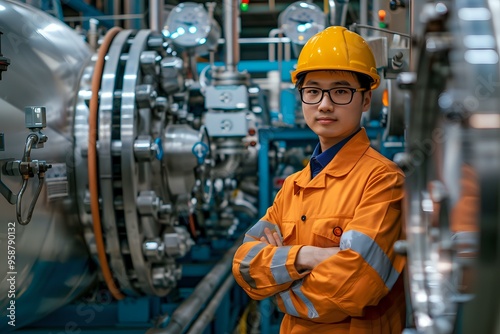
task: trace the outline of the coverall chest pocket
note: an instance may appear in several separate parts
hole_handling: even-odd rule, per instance
[[[281,230],[283,238],[283,245],[292,245],[297,244],[296,231],[296,229],[295,222],[291,221],[283,221],[281,225]]]
[[[339,247],[341,237],[348,224],[352,218],[346,217],[333,217],[329,218],[323,218],[315,220],[312,228],[313,236],[314,240],[312,241],[314,246],[323,247]]]

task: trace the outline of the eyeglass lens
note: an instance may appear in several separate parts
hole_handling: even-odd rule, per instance
[[[302,102],[310,104],[315,104],[320,102],[324,96],[324,92],[328,92],[330,98],[334,103],[339,104],[349,104],[352,99],[354,91],[348,88],[344,88],[340,87],[323,90],[319,88],[311,87],[302,88],[301,92]]]

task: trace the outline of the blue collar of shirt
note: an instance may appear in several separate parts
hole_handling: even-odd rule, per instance
[[[332,161],[335,156],[346,143],[362,129],[360,128],[355,132],[338,143],[334,145],[325,151],[321,153],[321,147],[319,143],[318,143],[313,152],[310,162],[311,174],[311,178],[313,178],[322,171],[323,168],[331,161]]]

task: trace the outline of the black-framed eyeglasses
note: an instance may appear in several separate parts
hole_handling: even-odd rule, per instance
[[[299,89],[302,102],[306,104],[317,104],[321,102],[323,98],[325,93],[328,93],[329,98],[334,104],[341,105],[346,105],[352,102],[353,96],[355,92],[359,92],[366,91],[366,88],[337,87],[328,89],[323,89],[316,87],[303,87]]]

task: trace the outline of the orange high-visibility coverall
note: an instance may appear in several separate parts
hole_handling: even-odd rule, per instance
[[[399,334],[405,327],[406,310],[402,270],[405,265],[405,258],[395,253],[393,246],[396,241],[402,239],[402,202],[404,191],[404,175],[396,165],[371,148],[366,132],[363,128],[340,150],[334,158],[317,176],[312,179],[309,165],[287,178],[264,217],[247,231],[243,244],[238,248],[233,261],[233,275],[240,286],[254,299],[259,300],[273,296],[280,310],[285,313],[281,326],[280,333],[332,333],[337,334],[348,333]],[[323,247],[340,247],[340,251],[318,265],[310,272],[298,273],[294,265],[299,249],[304,245]],[[265,227],[276,230],[282,238],[284,246],[278,247],[259,241]]]

